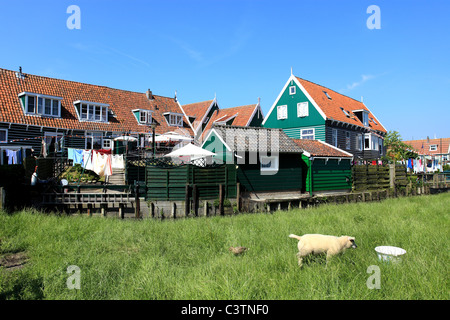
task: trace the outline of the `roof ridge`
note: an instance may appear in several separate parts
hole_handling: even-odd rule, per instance
[[[22,72],[22,74],[39,78],[49,79],[74,83],[85,85],[98,87],[107,89],[133,93],[146,95],[145,94],[145,92],[141,92],[129,90],[110,87],[103,85],[101,85],[89,83],[77,81],[64,79],[53,77],[39,75],[28,73]],[[11,72],[12,73],[16,73],[17,71],[7,69],[3,68],[0,68],[0,72],[3,71]],[[172,99],[174,98],[153,94],[151,95],[156,96],[164,98]]]
[[[365,104],[363,102],[351,97],[344,94],[338,92],[330,88],[317,83],[306,79],[295,76],[297,79],[306,81],[318,86],[322,87],[331,91],[338,94],[351,99],[355,101],[364,105],[365,107]]]

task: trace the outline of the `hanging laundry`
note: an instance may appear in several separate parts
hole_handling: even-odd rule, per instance
[[[106,163],[104,173],[105,176],[111,176],[113,174],[112,171],[112,157],[109,153],[107,156],[106,154]]]
[[[68,159],[70,160],[74,160],[74,149],[72,148],[67,148],[68,150]]]
[[[73,152],[73,164],[79,164],[83,165],[83,150],[81,149],[74,149]]]
[[[111,159],[111,155],[105,154],[100,153],[96,151],[93,151],[93,171],[100,176],[108,176],[112,175]]]
[[[408,162],[407,167],[411,169],[413,169],[412,163],[412,159],[408,159]]]
[[[13,150],[6,149],[5,151],[8,158],[8,164],[17,164],[17,151]]]
[[[111,154],[111,149],[99,149],[97,150],[96,151],[103,154]]]
[[[82,155],[83,153],[83,167],[87,170],[93,170],[92,152],[92,150],[83,150]]]
[[[123,169],[125,168],[123,155],[112,155],[112,168]]]

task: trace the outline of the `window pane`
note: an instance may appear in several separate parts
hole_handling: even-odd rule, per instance
[[[27,112],[30,113],[35,113],[35,97],[33,96],[28,96],[28,101]]]
[[[59,114],[59,101],[57,100],[52,100],[52,115],[54,116],[58,116]]]
[[[80,107],[80,111],[81,119],[87,119],[87,105],[83,104]]]
[[[51,100],[49,99],[45,99],[45,103],[44,101],[45,105],[44,114],[49,115],[51,115]]]
[[[103,107],[102,110],[102,120],[103,122],[107,122],[108,121],[107,108]]]
[[[146,123],[147,121],[147,112],[141,110],[140,113],[140,122],[142,123]]]
[[[88,116],[88,120],[93,121],[94,121],[94,112],[95,106],[91,105],[88,105],[89,111]]]
[[[43,112],[43,98],[39,97],[38,100],[38,102],[37,113],[42,114]]]
[[[95,121],[100,121],[101,119],[101,107],[97,106],[95,106]]]

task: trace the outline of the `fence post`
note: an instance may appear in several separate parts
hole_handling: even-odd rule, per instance
[[[223,186],[221,183],[219,186],[219,213],[220,215],[224,215],[224,197]]]
[[[189,185],[187,184],[185,188],[185,217],[188,217],[190,208],[189,197]]]
[[[198,216],[198,190],[197,185],[194,184],[192,187],[192,191],[193,205],[194,215],[197,216]]]
[[[3,209],[5,209],[5,192],[3,187],[0,187],[0,210]]]
[[[137,181],[135,183],[135,217],[136,219],[140,218],[140,207],[139,190],[139,185]]]
[[[395,188],[395,164],[389,164],[390,181],[390,186],[391,188]]]
[[[236,183],[236,204],[237,210],[239,213],[241,209],[240,206],[240,183]]]

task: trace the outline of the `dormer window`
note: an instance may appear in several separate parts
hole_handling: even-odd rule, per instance
[[[430,151],[437,151],[437,146],[435,143],[434,145],[430,145],[429,150]]]
[[[33,93],[27,92],[22,92],[19,96],[22,107],[26,115],[36,115],[50,117],[61,117],[61,100],[64,98],[47,95]]]
[[[104,122],[108,122],[108,109],[109,105],[107,104],[79,100],[74,102],[75,107],[80,121]]]
[[[169,126],[176,126],[183,127],[183,114],[173,113],[169,112],[165,112],[164,115]]]
[[[359,119],[363,124],[365,126],[369,126],[369,112],[366,110],[362,109],[360,110],[354,110],[353,112]]]
[[[137,120],[139,124],[146,125],[148,125],[152,123],[152,110],[138,109],[137,109],[132,110],[132,111]]]

